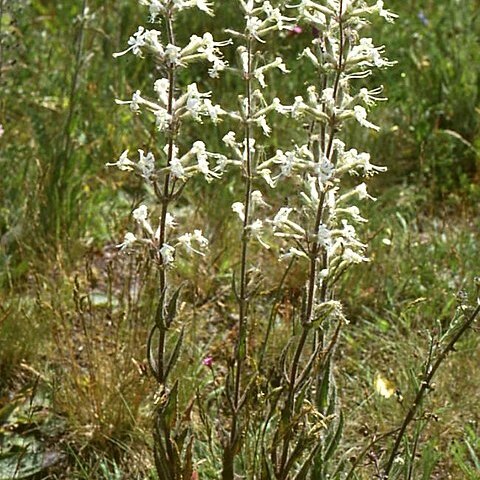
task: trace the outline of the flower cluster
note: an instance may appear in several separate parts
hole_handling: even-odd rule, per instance
[[[158,22],[162,19],[183,10],[191,8],[197,8],[209,15],[213,15],[212,6],[212,2],[208,2],[204,0],[140,0],[140,4],[148,6],[150,13],[150,22]]]
[[[266,223],[256,215],[259,209],[267,205],[260,190],[253,190],[250,184],[258,178],[265,178],[273,187],[274,183],[267,168],[258,168],[257,162],[259,150],[257,146],[261,140],[257,138],[256,131],[261,132],[261,136],[269,136],[272,130],[268,117],[273,113],[288,115],[292,107],[284,106],[278,98],[268,99],[263,90],[267,88],[266,73],[275,70],[285,74],[289,72],[282,58],[277,55],[273,60],[260,62],[261,56],[257,55],[259,46],[265,42],[265,37],[273,31],[290,30],[295,19],[283,15],[280,9],[272,6],[269,1],[240,0],[240,5],[243,11],[245,20],[245,28],[243,32],[228,30],[226,31],[243,43],[236,49],[239,61],[239,74],[246,80],[246,93],[239,96],[239,112],[229,112],[230,118],[241,123],[244,128],[243,140],[238,141],[235,132],[230,131],[222,138],[225,145],[231,149],[233,158],[227,162],[240,167],[246,180],[246,196],[243,202],[237,201],[232,205],[232,209],[238,216],[243,225],[246,239],[253,238],[259,241],[266,249],[270,247],[261,237]]]
[[[152,247],[154,251],[160,255],[161,263],[166,266],[171,265],[175,259],[175,253],[178,248],[189,254],[194,253],[204,256],[204,251],[208,246],[209,242],[203,235],[201,230],[197,229],[190,233],[185,233],[178,236],[169,243],[160,244],[161,232],[161,227],[160,218],[156,228],[154,230],[149,216],[148,207],[142,204],[132,212],[132,216],[140,228],[140,234],[135,235],[133,232],[127,232],[122,243],[116,246],[122,250],[128,249],[133,246],[137,241]],[[175,219],[168,211],[164,223],[167,232],[173,231],[177,225]]]
[[[231,40],[215,42],[211,34],[207,32],[201,37],[196,35],[192,35],[188,44],[182,48],[171,43],[163,44],[161,40],[162,33],[158,30],[154,29],[146,30],[143,26],[139,26],[137,32],[132,35],[128,42],[128,48],[113,55],[116,57],[122,56],[130,52],[137,56],[142,57],[146,53],[154,54],[160,63],[184,67],[191,63],[201,60],[206,60],[212,64],[208,74],[214,78],[218,77],[219,73],[225,69],[228,64],[223,58],[219,48],[229,44]]]
[[[370,38],[362,38],[360,31],[367,23],[368,15],[377,14],[389,21],[393,21],[395,15],[386,10],[381,0],[371,7],[364,0],[330,0],[326,2],[304,0],[298,5],[300,20],[317,29],[310,46],[304,49],[302,56],[315,65],[322,74],[319,84],[307,85],[306,95],[296,97],[290,111],[292,118],[312,123],[311,133],[305,144],[288,151],[277,150],[276,154],[259,164],[257,169],[269,186],[274,187],[280,181],[295,177],[303,184],[297,204],[292,207],[282,207],[270,222],[277,237],[285,240],[284,251],[281,258],[299,257],[314,264],[315,284],[319,291],[327,292],[327,286],[331,286],[349,264],[369,261],[365,254],[366,245],[357,238],[355,224],[366,222],[356,204],[366,199],[375,200],[368,193],[364,181],[346,191],[341,180],[343,175],[367,177],[386,170],[371,163],[369,154],[360,152],[353,148],[348,149],[338,135],[343,123],[352,119],[364,127],[377,132],[380,128],[369,120],[367,111],[378,102],[386,100],[382,95],[382,86],[373,89],[359,88],[355,93],[354,80],[370,76],[374,68],[382,68],[394,64],[383,57],[384,47],[376,47]],[[320,304],[328,299],[316,296],[314,303]]]
[[[268,412],[260,451],[270,452],[275,478],[291,478],[296,465],[308,465],[316,453],[325,453],[324,437],[317,434],[336,410],[335,400],[318,400],[318,394],[330,396],[331,363],[341,324],[345,323],[341,304],[335,297],[335,285],[349,266],[368,261],[367,244],[360,239],[356,228],[367,221],[359,210],[363,200],[375,201],[364,182],[386,168],[372,164],[370,155],[346,144],[339,136],[346,122],[355,122],[374,135],[380,128],[369,116],[370,109],[384,100],[383,87],[369,88],[362,86],[374,70],[394,64],[384,57],[384,47],[361,35],[372,14],[391,22],[395,17],[380,0],[373,4],[363,0],[301,0],[297,7],[298,17],[292,18],[266,0],[237,0],[244,18],[244,31],[224,30],[237,42],[237,67],[229,67],[219,48],[232,44],[232,40],[215,41],[210,33],[191,36],[184,46],[176,44],[173,26],[177,13],[193,8],[212,15],[212,2],[201,0],[139,0],[149,8],[150,20],[161,25],[158,30],[139,27],[116,58],[130,53],[138,57],[154,56],[162,76],[154,81],[150,96],[136,90],[130,99],[116,101],[138,115],[150,115],[163,142],[155,153],[140,149],[135,157],[125,150],[116,161],[106,165],[137,174],[157,196],[157,209],[141,204],[131,213],[138,229],[127,233],[118,248],[124,251],[139,243],[148,246],[159,267],[159,305],[147,348],[149,364],[160,386],[168,385],[167,380],[178,357],[182,336],[169,356],[167,336],[176,310],[178,292],[171,294],[167,274],[179,255],[203,254],[209,243],[200,229],[183,232],[174,206],[187,181],[198,174],[208,182],[219,179],[228,166],[241,172],[243,193],[231,206],[232,213],[239,221],[238,274],[234,273],[233,289],[238,306],[235,346],[228,361],[224,382],[226,402],[218,410],[229,414],[228,422],[218,422],[219,438],[223,438],[222,479],[235,479],[242,441],[249,430],[252,384],[248,379],[254,371],[265,374],[264,356],[275,319],[274,306],[260,354],[250,352],[249,339],[261,325],[249,318],[258,284],[253,280],[256,260],[252,256],[252,242],[278,253],[279,260],[289,259],[284,278],[296,259],[308,273],[295,334],[282,354],[283,374],[273,408],[268,394],[263,396],[262,410]],[[283,31],[293,34],[312,31],[311,43],[301,54],[299,59],[315,66],[315,83],[308,84],[288,105],[268,92],[269,76],[290,73],[281,56],[263,51],[269,35]],[[227,69],[244,80],[237,111],[227,111],[212,101],[212,94],[195,84],[180,85],[178,72],[197,60],[209,63],[208,74],[214,78]],[[179,141],[185,121],[201,123],[207,120],[214,124],[227,119],[234,126],[222,138],[230,156],[210,151],[203,141]],[[271,148],[264,143],[273,130],[272,115],[283,115],[307,134],[303,140]],[[176,448],[158,441],[163,476],[175,476],[180,470]],[[279,186],[290,194],[287,205],[277,206],[272,214],[272,205],[279,205],[272,190]],[[169,422],[158,422],[164,439],[173,438]],[[210,369],[214,363],[210,355],[201,362]],[[298,445],[314,445],[314,450],[298,450]],[[259,381],[255,388],[269,390],[270,386]],[[182,476],[191,478],[187,466]],[[297,428],[302,423],[312,428]],[[280,418],[275,411],[283,408]]]
[[[119,105],[128,105],[133,114],[150,113],[160,134],[166,139],[164,145],[156,154],[139,150],[138,160],[131,160],[128,150],[124,151],[116,162],[111,162],[106,166],[115,166],[121,170],[134,172],[153,188],[163,209],[155,230],[150,222],[147,206],[141,205],[132,214],[140,228],[138,235],[128,231],[119,248],[124,251],[138,242],[151,246],[162,267],[172,266],[177,250],[201,255],[209,243],[200,230],[174,235],[177,225],[169,209],[188,179],[199,174],[208,182],[220,177],[227,163],[225,155],[209,152],[204,142],[200,140],[194,141],[189,148],[181,152],[177,142],[178,134],[182,124],[189,119],[201,124],[205,118],[217,124],[227,112],[211,101],[212,92],[201,92],[195,82],[180,89],[176,81],[176,72],[194,62],[205,61],[211,64],[209,75],[215,77],[228,66],[219,48],[230,44],[231,40],[216,42],[208,31],[201,37],[193,34],[185,46],[176,46],[173,31],[173,22],[177,13],[191,8],[195,8],[212,15],[211,3],[201,0],[142,0],[141,3],[149,7],[151,22],[166,23],[166,29],[146,29],[141,25],[128,41],[128,48],[113,55],[119,57],[129,53],[142,58],[151,54],[165,76],[154,80],[152,96],[144,95],[137,89],[130,100],[116,100]]]

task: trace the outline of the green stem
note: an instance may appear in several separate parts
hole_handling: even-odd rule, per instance
[[[246,91],[246,118],[244,123],[245,135],[246,161],[244,176],[245,180],[244,213],[242,236],[240,287],[238,298],[239,307],[237,344],[235,348],[234,371],[234,377],[232,415],[229,443],[224,452],[223,470],[222,475],[223,480],[234,480],[234,459],[237,453],[237,447],[239,431],[239,415],[242,384],[242,372],[246,356],[248,325],[248,283],[247,279],[248,259],[248,248],[250,241],[250,237],[248,229],[250,224],[251,210],[252,176],[251,131],[250,121],[252,114],[252,62],[253,42],[252,38],[248,36],[247,43],[248,67],[245,73]]]
[[[413,420],[418,409],[421,404],[426,393],[431,387],[432,380],[435,374],[450,352],[454,350],[455,345],[471,326],[480,312],[480,305],[478,305],[471,315],[447,344],[431,367],[432,368],[426,370],[419,389],[406,415],[398,433],[395,442],[384,470],[384,478],[388,478],[392,468],[402,440],[408,427]]]
[[[176,81],[175,68],[175,64],[169,64],[168,69],[169,91],[167,111],[171,119],[168,135],[167,165],[170,165],[172,159],[174,154],[174,147],[176,128],[173,112],[174,102],[174,93]],[[167,172],[164,179],[163,192],[161,195],[161,202],[162,206],[161,210],[160,223],[159,247],[162,248],[166,240],[166,220],[171,198],[170,195],[170,183],[171,177],[170,172]],[[165,362],[164,358],[165,354],[166,330],[167,326],[163,325],[159,330],[159,340],[157,354],[158,382],[162,385],[165,381]],[[167,284],[166,267],[163,263],[163,259],[160,256],[160,282],[160,303],[159,307],[163,314],[165,304]],[[173,45],[175,44],[172,19],[171,15],[167,15],[165,19],[167,30],[168,42]]]
[[[305,311],[302,317],[302,333],[294,355],[289,382],[289,392],[286,407],[291,418],[294,408],[296,384],[298,370],[301,357],[306,344],[312,321],[312,315],[317,295],[316,291],[318,260],[322,258],[322,268],[326,268],[328,259],[316,236],[323,219],[326,197],[326,193],[324,190],[320,196],[315,217],[314,232],[315,236],[310,251],[310,260],[308,281],[307,288],[307,302]],[[341,75],[344,69],[344,63],[343,59],[344,51],[343,12],[343,0],[340,0],[338,20],[339,21],[340,47],[337,69],[334,81],[334,91],[333,96],[336,103],[338,99]],[[285,469],[288,464],[288,453],[292,439],[293,441],[293,433],[290,429],[284,440],[279,471],[280,478],[285,478],[289,474]],[[326,157],[330,159],[333,152],[333,144],[336,128],[336,122],[335,115],[333,112],[330,124],[330,136],[326,153]],[[320,301],[325,301],[327,296],[326,282],[323,282],[320,296],[318,296]],[[325,143],[324,136],[325,132],[323,128],[321,141],[323,147]],[[316,142],[310,142],[309,144],[312,149],[316,149]],[[324,89],[326,85],[324,77],[321,84]],[[321,161],[320,157],[316,160]]]

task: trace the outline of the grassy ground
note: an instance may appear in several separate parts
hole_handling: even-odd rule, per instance
[[[124,98],[151,81],[147,63],[111,59],[145,16],[135,1],[126,0],[89,1],[90,14],[82,17],[83,2],[17,1],[0,0],[0,122],[6,131],[0,139],[0,363],[0,478],[91,479],[155,479],[151,453],[150,422],[155,386],[146,369],[145,344],[155,299],[155,274],[148,259],[136,255],[122,256],[115,247],[128,227],[128,212],[147,194],[136,181],[106,171],[103,165],[129,146],[132,150],[154,144],[150,126],[114,105],[114,98]],[[478,0],[409,1],[390,1],[391,6],[401,16],[395,27],[372,26],[372,35],[388,45],[389,56],[400,64],[382,75],[390,102],[375,114],[383,133],[365,138],[353,128],[348,134],[352,144],[365,145],[379,164],[389,165],[389,172],[370,189],[379,199],[371,208],[363,236],[371,239],[370,263],[349,272],[339,293],[350,320],[340,343],[336,375],[350,422],[345,435],[345,453],[350,462],[372,437],[399,425],[411,397],[430,343],[444,331],[461,304],[475,299],[474,277],[479,275],[480,255],[478,127],[479,87]],[[223,189],[193,185],[186,199],[198,206],[187,212],[192,224],[201,225],[213,241],[211,251],[221,253],[178,268],[178,276],[187,280],[181,314],[189,326],[185,360],[192,375],[191,386],[211,388],[213,380],[200,361],[209,353],[218,359],[235,334],[229,280],[236,253],[229,236],[233,220],[226,220],[236,187],[235,179],[227,178]],[[479,328],[470,330],[443,367],[409,438],[419,437],[411,479],[480,479],[480,379],[476,372],[480,358]],[[292,272],[280,312],[287,329],[303,278],[301,271]],[[219,25],[231,16],[231,1],[216,20],[201,23],[195,18],[186,18],[184,36]],[[374,478],[376,460],[385,444],[373,444],[365,459],[364,478]],[[287,84],[274,86],[290,98],[309,72],[294,71]],[[276,261],[265,254],[261,259],[262,270],[280,276]],[[219,93],[228,102],[236,81],[230,78]],[[219,143],[222,132],[206,131],[211,144]],[[379,379],[391,394],[388,399],[378,393]],[[306,38],[299,37],[292,49],[299,51]],[[218,85],[207,79],[205,88],[216,90]],[[213,216],[205,206],[218,205]],[[279,137],[289,126],[279,125]],[[260,305],[255,318],[263,319]],[[201,71],[193,78],[203,82]],[[287,49],[282,39],[277,48]]]

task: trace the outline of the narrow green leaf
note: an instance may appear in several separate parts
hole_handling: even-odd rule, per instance
[[[340,412],[338,425],[336,429],[335,433],[328,446],[325,453],[324,457],[324,461],[327,462],[331,458],[338,447],[343,433],[344,421],[343,413]]]
[[[164,313],[163,296],[159,301],[157,307],[155,317],[155,323],[159,330],[166,330],[166,326],[164,318]]]
[[[173,427],[177,417],[178,405],[178,379],[174,385],[168,396],[168,400],[161,413],[160,413],[163,425],[166,430],[171,431]]]
[[[167,310],[167,314],[165,323],[167,328],[170,327],[170,326],[175,318],[177,311],[177,305],[180,293],[183,286],[184,285],[180,285],[176,290],[170,299],[168,305]]]
[[[175,346],[171,355],[168,362],[164,377],[164,378],[165,383],[169,375],[176,363],[179,357],[183,343],[184,335],[184,327],[182,327],[182,329],[178,338],[176,342]]]

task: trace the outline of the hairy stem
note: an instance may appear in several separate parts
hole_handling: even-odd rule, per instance
[[[168,132],[167,166],[170,164],[174,154],[174,146],[176,129],[175,120],[173,117],[174,97],[174,93],[176,82],[175,64],[168,64],[168,70],[169,92],[167,110],[171,120]],[[159,229],[160,227],[159,243],[160,249],[164,245],[166,238],[166,219],[171,199],[170,192],[171,174],[167,172],[164,179],[163,190],[161,194],[161,203],[162,205]],[[165,382],[165,362],[164,358],[165,352],[166,330],[166,326],[163,324],[159,331],[159,340],[157,354],[158,382],[162,384]],[[162,257],[160,257],[160,269],[159,273],[160,277],[160,303],[159,308],[164,311],[166,296],[167,281],[166,270]],[[168,15],[166,19],[168,42],[173,45],[175,41],[171,15]]]
[[[234,461],[239,432],[239,415],[242,386],[242,372],[246,356],[246,350],[248,327],[248,281],[247,277],[248,261],[248,248],[250,240],[249,229],[251,213],[252,175],[251,130],[250,120],[252,115],[252,65],[253,43],[252,37],[247,38],[248,69],[245,73],[246,93],[246,116],[244,124],[246,157],[246,163],[244,167],[245,191],[244,198],[244,216],[242,234],[240,285],[240,289],[238,297],[239,308],[238,325],[238,334],[233,368],[234,372],[232,415],[229,443],[224,453],[223,480],[234,480]]]
[[[316,290],[319,260],[321,261],[322,269],[327,267],[328,258],[318,240],[317,233],[323,220],[325,206],[326,194],[325,189],[320,196],[315,217],[314,232],[314,237],[309,254],[310,259],[307,286],[306,308],[302,316],[302,333],[294,354],[290,373],[288,397],[286,407],[291,418],[294,410],[297,376],[301,359],[311,327],[313,311],[316,301],[324,302],[327,297],[326,281],[322,283],[322,288],[319,296]],[[334,82],[334,101],[338,101],[340,81],[344,66],[343,58],[344,54],[344,37],[342,15],[343,17],[343,0],[340,0],[338,17],[340,34],[340,50]],[[286,478],[289,472],[284,470],[288,464],[288,453],[293,437],[293,433],[290,429],[284,439],[279,470],[279,478]],[[325,139],[325,128],[321,126],[321,148],[327,159],[331,159],[333,151],[333,144],[336,128],[335,112],[333,113],[330,123],[330,132],[328,146],[326,152],[324,151]],[[310,141],[308,146],[312,149],[317,148],[317,143]],[[322,78],[320,83],[323,90],[326,86],[326,80]],[[315,125],[312,121],[311,132],[313,132]],[[316,161],[320,162],[322,160],[319,155]]]

